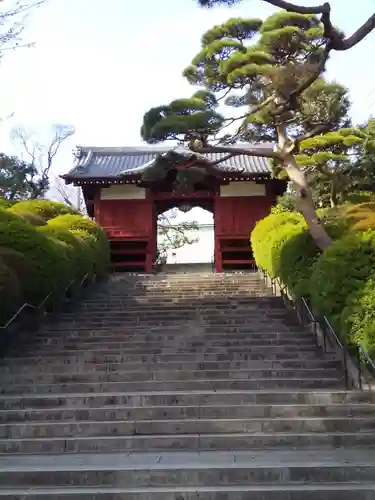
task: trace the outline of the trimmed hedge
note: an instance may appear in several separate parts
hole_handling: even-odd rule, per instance
[[[15,203],[10,209],[12,212],[23,215],[26,214],[33,214],[40,217],[46,221],[60,215],[69,214],[74,214],[78,215],[78,211],[62,203],[49,200],[25,200]]]
[[[375,271],[375,232],[369,231],[365,233],[350,233],[335,242],[324,253],[314,266],[311,278],[314,285],[311,289],[311,300],[314,310],[321,315],[329,317],[336,327],[341,326],[341,315],[351,295],[358,293],[370,277]]]
[[[1,296],[0,305],[0,317],[4,322],[11,318],[11,312],[15,311],[22,297],[20,281],[15,271],[8,267],[2,259],[0,259],[0,298]]]
[[[296,232],[300,232],[305,223],[303,218],[298,212],[282,212],[280,213],[274,213],[257,222],[257,223],[251,234],[251,243],[253,254],[258,266],[266,270],[273,277],[277,276],[277,270],[278,266],[274,246],[280,246],[279,237],[284,239],[287,235],[281,236],[280,232],[284,226],[288,227],[284,232],[295,232],[290,228],[294,227]]]
[[[47,223],[45,219],[39,215],[29,212],[24,212],[26,213],[19,214],[25,221],[30,223],[31,225],[38,226],[45,226]]]
[[[375,353],[375,276],[372,276],[357,291],[349,296],[345,307],[341,316],[341,331],[347,333],[347,338],[350,344],[356,345],[360,344],[373,356]]]
[[[73,234],[73,232],[48,225],[37,228],[39,231],[56,239],[62,242],[66,245],[66,249],[69,261],[71,264],[71,278],[81,279],[88,273],[91,277],[93,274],[93,255],[91,255],[94,251],[91,245],[89,245],[81,238],[77,235]]]
[[[56,239],[48,237],[42,234],[18,215],[14,214],[7,210],[0,209],[0,247],[16,250],[21,253],[30,261],[34,263],[34,269],[30,270],[32,272],[30,281],[27,285],[27,300],[31,300],[35,304],[44,298],[49,292],[56,293],[66,284],[66,277],[68,273],[68,261],[65,248]]]
[[[286,212],[269,215],[257,224],[251,236],[251,241],[255,249],[254,254],[258,266],[265,269],[270,276],[280,278],[296,298],[303,296],[308,299],[313,310],[319,316],[327,316],[344,340],[352,344],[362,343],[366,349],[375,351],[375,232],[372,228],[371,221],[375,220],[375,204],[371,202],[353,206],[347,206],[320,211],[319,215],[333,240],[332,246],[323,252],[317,248],[303,220]]]
[[[77,215],[70,215],[68,214],[59,216],[49,221],[48,226],[55,228],[69,230],[69,231],[76,230],[83,231],[92,236],[96,241],[95,250],[93,246],[95,252],[94,263],[94,272],[100,276],[106,274],[108,270],[110,262],[110,252],[109,243],[105,231],[94,222],[88,218]]]
[[[32,296],[34,291],[33,280],[37,274],[37,270],[33,261],[22,253],[10,248],[0,247],[0,260],[10,269],[16,274],[20,284],[20,291],[23,298],[28,302],[32,300]]]
[[[15,202],[7,199],[0,196],[0,208],[9,208],[14,205]]]
[[[29,213],[36,225],[27,221],[25,216],[28,212],[15,213],[12,209],[0,207],[0,321],[0,325],[5,323],[23,303],[27,302],[38,305],[51,293],[51,301],[61,298],[67,287],[73,280],[81,281],[86,274],[95,274],[103,275],[109,269],[109,245],[105,232],[88,218],[69,213],[49,219],[48,224],[39,226],[39,222],[45,222],[41,215],[39,202],[43,201],[43,205],[61,211],[60,203],[47,205],[46,200],[32,200],[27,207],[37,206],[37,210]],[[44,217],[49,218],[52,212],[46,209],[43,213]],[[66,207],[67,212],[72,209]]]

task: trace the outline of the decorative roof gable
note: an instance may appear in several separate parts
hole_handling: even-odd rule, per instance
[[[269,159],[264,157],[256,157],[244,155],[234,156],[215,165],[216,162],[227,155],[227,153],[212,153],[201,155],[195,153],[186,148],[161,145],[163,146],[127,147],[122,148],[108,147],[79,147],[79,158],[73,168],[62,177],[69,182],[93,180],[118,180],[124,177],[142,175],[146,170],[155,165],[156,161],[170,161],[175,159],[177,163],[183,161],[196,159],[198,163],[214,164],[217,170],[224,172],[263,177],[269,177],[271,168]],[[234,150],[237,147],[253,149],[257,147],[256,145],[240,144],[236,146],[232,146]]]

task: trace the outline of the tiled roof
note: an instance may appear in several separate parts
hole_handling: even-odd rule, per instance
[[[198,157],[199,161],[214,162],[227,155],[223,153],[211,153],[203,155],[196,155],[189,150],[184,148],[163,145],[163,146],[128,147],[121,148],[107,147],[80,147],[80,158],[72,169],[63,177],[70,180],[103,179],[119,178],[128,174],[139,174],[152,165],[159,155],[165,156],[168,152],[182,157]],[[270,164],[268,158],[242,155],[237,155],[216,165],[220,170],[236,172],[244,174],[267,175],[270,173]],[[260,146],[242,145],[232,146],[234,149],[237,147],[253,149]]]

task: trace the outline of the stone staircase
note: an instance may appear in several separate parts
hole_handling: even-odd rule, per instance
[[[113,275],[108,283],[99,285],[73,310],[65,312],[57,322],[48,321],[40,332],[17,340],[0,364],[0,500],[246,500],[375,500],[375,399],[368,393],[344,390],[342,369],[332,355],[323,355],[310,333],[299,325],[293,313],[284,309],[280,299],[271,296],[254,274],[177,274],[147,276]]]

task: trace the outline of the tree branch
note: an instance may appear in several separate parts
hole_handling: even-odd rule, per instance
[[[314,83],[324,70],[327,61],[329,56],[329,54],[332,49],[331,43],[328,43],[325,48],[321,59],[316,67],[314,72],[303,82],[298,86],[296,90],[291,93],[291,98],[294,99],[300,95],[306,90]]]
[[[369,33],[375,29],[375,12],[358,30],[349,37],[345,39],[339,38],[333,42],[333,48],[338,51],[342,51],[349,50],[363,40]]]
[[[328,1],[321,5],[313,7],[301,6],[292,3],[288,1],[282,0],[263,0],[267,3],[290,12],[294,12],[302,14],[315,14],[315,15],[328,13],[329,15],[331,9]]]
[[[330,17],[331,9],[329,2],[313,7],[308,7],[297,5],[285,0],[263,0],[267,3],[290,12],[294,12],[302,14],[322,14],[321,21],[324,26],[324,35],[331,43],[331,49],[338,51],[345,51],[350,49],[363,40],[369,33],[375,29],[375,13],[370,16],[366,22],[349,37],[345,39],[342,38],[332,24]]]
[[[190,144],[189,146],[192,151],[200,154],[215,153],[226,153],[230,155],[230,157],[240,155],[258,157],[263,157],[272,158],[280,160],[282,159],[280,153],[269,148],[246,149],[229,147],[221,146],[214,146],[208,145],[205,147],[194,146],[194,144]],[[219,163],[229,158],[228,157],[224,157],[215,163],[215,164]]]
[[[316,136],[330,131],[331,128],[329,124],[325,123],[327,124],[322,124],[315,127],[310,131],[296,138],[295,141],[296,146],[298,146],[301,142],[305,140]]]

